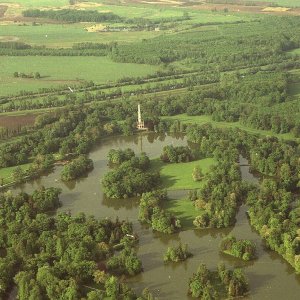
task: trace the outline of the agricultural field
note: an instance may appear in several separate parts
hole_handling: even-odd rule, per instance
[[[128,63],[119,63],[111,61],[108,57],[70,57],[48,56],[44,57],[28,56],[23,57],[5,57],[0,63],[1,67],[0,72],[1,95],[11,94],[17,91],[23,90],[32,91],[36,91],[40,88],[47,87],[78,83],[84,80],[92,80],[97,83],[104,83],[117,80],[126,76],[144,76],[155,72],[158,68],[157,66],[143,65],[139,65]],[[14,72],[34,73],[38,71],[41,75],[41,79],[14,78]]]
[[[43,24],[34,26],[30,23],[26,25],[19,24],[3,23],[0,22],[0,42],[13,41],[23,42],[32,45],[43,45],[52,48],[66,48],[71,47],[75,43],[85,42],[104,43],[108,43],[114,41],[118,43],[128,43],[148,38],[152,38],[161,35],[161,32],[149,31],[139,31],[131,32],[133,31],[111,32],[88,32],[85,28],[90,26],[93,24]]]
[[[0,115],[0,128],[6,128],[9,130],[16,130],[21,127],[26,126],[32,126],[34,123],[36,116],[37,115],[31,114],[26,114],[22,115],[16,115],[12,116],[6,115]]]

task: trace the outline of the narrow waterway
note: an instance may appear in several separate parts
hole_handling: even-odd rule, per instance
[[[189,278],[201,262],[206,263],[208,267],[214,269],[220,261],[224,261],[228,266],[242,267],[249,279],[250,289],[249,299],[283,299],[294,300],[299,299],[300,291],[300,276],[295,275],[294,270],[276,253],[266,250],[260,237],[250,226],[246,214],[246,206],[242,205],[237,215],[237,221],[234,227],[225,229],[189,230],[171,235],[165,235],[156,233],[137,222],[138,210],[138,200],[110,200],[105,198],[102,191],[100,181],[104,174],[108,171],[107,162],[108,151],[112,148],[130,148],[137,152],[145,151],[151,158],[158,157],[165,145],[187,145],[187,139],[182,136],[161,136],[153,134],[144,134],[131,137],[114,137],[105,140],[91,152],[90,156],[93,160],[95,168],[87,177],[67,184],[60,181],[60,175],[61,167],[57,167],[54,172],[37,180],[25,184],[15,189],[14,192],[25,191],[30,192],[42,185],[46,187],[54,186],[62,189],[61,200],[63,205],[58,211],[70,211],[73,215],[81,212],[101,218],[109,217],[113,218],[117,216],[121,219],[127,219],[133,222],[135,231],[139,236],[138,255],[143,261],[144,273],[126,280],[135,290],[140,291],[145,287],[149,287],[159,299],[176,299],[180,300],[189,299],[187,295],[187,284]],[[243,262],[230,256],[221,254],[218,248],[221,238],[231,232],[238,238],[246,238],[256,242],[258,251],[258,259],[252,262]],[[187,243],[194,256],[185,262],[176,264],[164,265],[163,256],[168,246],[180,242]],[[258,181],[249,171],[246,160],[241,157],[240,162],[243,179],[253,182]],[[169,195],[180,199],[186,197],[187,191],[174,191]]]

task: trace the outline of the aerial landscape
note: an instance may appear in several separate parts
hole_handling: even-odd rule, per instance
[[[127,300],[256,299],[300,300],[300,0],[0,0],[0,300],[99,300]]]

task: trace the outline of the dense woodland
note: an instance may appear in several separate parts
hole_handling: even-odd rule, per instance
[[[137,299],[135,293],[125,284],[120,282],[114,275],[119,274],[135,274],[142,271],[141,262],[135,254],[132,241],[126,235],[132,235],[132,224],[125,221],[97,220],[93,217],[88,217],[82,214],[73,217],[68,214],[61,213],[54,217],[48,216],[48,212],[58,207],[60,191],[54,188],[43,189],[34,192],[30,195],[24,193],[14,196],[8,192],[0,195],[1,229],[0,233],[1,237],[0,280],[1,285],[0,294],[2,298],[14,282],[18,288],[18,299],[24,300],[33,299],[101,299],[106,296],[112,299]],[[123,245],[124,249],[117,255],[114,254],[114,245]],[[106,263],[109,272],[99,269],[99,261]],[[93,283],[97,285],[96,289],[86,289],[82,286]]]
[[[160,178],[159,173],[153,172],[150,169],[150,161],[147,155],[143,152],[140,156],[136,156],[134,152],[129,150],[112,150],[109,154],[109,162],[114,164],[113,170],[112,170],[105,175],[102,181],[105,195],[110,198],[126,198],[140,195],[145,192],[151,191],[158,186]]]

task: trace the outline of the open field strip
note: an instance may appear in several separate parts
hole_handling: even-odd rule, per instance
[[[181,114],[179,115],[163,117],[165,119],[178,120],[183,123],[186,124],[192,124],[190,123],[201,125],[208,123],[210,123],[214,126],[221,128],[238,128],[246,131],[253,134],[257,134],[265,136],[274,136],[280,139],[291,140],[300,140],[299,138],[295,138],[291,133],[281,134],[276,134],[269,130],[264,130],[254,129],[241,124],[240,122],[219,122],[213,121],[211,116],[206,115],[196,116],[189,116],[186,114]]]

